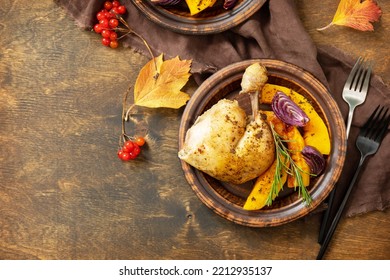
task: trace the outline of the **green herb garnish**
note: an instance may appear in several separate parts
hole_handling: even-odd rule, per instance
[[[273,123],[270,123],[270,127],[275,145],[276,155],[276,170],[274,175],[274,179],[272,184],[271,189],[266,201],[267,206],[271,205],[273,200],[277,195],[279,191],[283,188],[281,180],[281,174],[284,169],[288,174],[293,175],[296,179],[299,188],[298,193],[302,198],[306,205],[309,206],[312,201],[312,199],[307,189],[303,183],[301,172],[305,172],[295,163],[290,154],[292,152],[286,147],[285,143],[289,140],[284,140],[274,129]]]

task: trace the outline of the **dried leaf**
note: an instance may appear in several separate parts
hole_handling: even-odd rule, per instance
[[[333,25],[337,25],[346,26],[359,30],[364,31],[373,31],[374,29],[371,23],[378,21],[382,13],[381,9],[374,0],[341,0],[339,4],[338,8],[331,23],[325,27],[316,29],[320,31],[328,28]]]
[[[162,54],[148,62],[141,70],[137,78],[134,89],[134,104],[140,106],[154,108],[163,107],[176,109],[186,104],[190,97],[187,93],[181,91],[181,90],[187,82],[191,74],[189,73],[191,64],[191,60],[181,60],[177,57],[164,61]]]

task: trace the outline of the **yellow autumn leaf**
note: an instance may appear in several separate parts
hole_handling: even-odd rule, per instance
[[[337,25],[346,26],[362,31],[373,31],[374,29],[372,23],[378,21],[382,13],[381,9],[374,0],[341,0],[338,6],[337,10],[331,23],[324,27],[316,30],[322,31],[326,29],[333,25]]]
[[[180,91],[188,81],[190,75],[191,60],[181,60],[177,57],[164,61],[162,53],[161,55],[151,60],[141,69],[134,86],[134,104],[140,106],[152,108],[164,107],[169,108],[179,108],[186,104],[190,97],[187,93]]]

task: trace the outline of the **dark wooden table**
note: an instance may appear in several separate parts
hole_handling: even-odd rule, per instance
[[[67,14],[50,0],[34,1],[2,1],[0,12],[0,259],[315,259],[319,246],[317,242],[321,216],[317,213],[288,224],[274,228],[250,228],[237,225],[218,216],[201,203],[184,178],[177,155],[177,135],[182,111],[167,109],[142,109],[134,117],[149,127],[148,144],[137,161],[124,163],[117,159],[116,153],[121,126],[122,96],[129,85],[134,83],[137,73],[149,59],[129,49],[112,50],[101,46],[99,37],[92,33],[81,30]],[[390,86],[390,35],[389,1],[380,1],[384,14],[374,33],[367,33],[336,27],[326,32],[319,32],[314,29],[330,23],[339,1],[329,0],[320,1],[296,0],[297,6],[304,25],[316,43],[333,45],[356,57],[363,51],[376,62],[374,70]],[[327,259],[390,259],[390,211],[376,212],[342,220],[326,255]],[[127,131],[135,131],[136,127],[129,122]]]

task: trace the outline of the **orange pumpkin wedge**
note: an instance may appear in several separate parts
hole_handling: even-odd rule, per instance
[[[276,170],[277,166],[277,161],[275,160],[273,164],[262,174],[258,177],[251,192],[246,201],[243,207],[244,210],[258,210],[266,206],[268,198],[270,194],[273,183]],[[280,179],[280,183],[277,187],[277,192],[272,195],[272,201],[277,195],[282,188],[285,183],[287,179],[287,173],[284,168],[280,172],[281,176]]]
[[[282,139],[286,141],[288,149],[290,152],[291,158],[294,162],[298,168],[301,176],[302,182],[305,187],[309,186],[310,182],[310,168],[303,156],[301,152],[305,146],[305,143],[303,138],[297,127],[293,126],[288,126],[282,121],[271,111],[266,111],[268,112],[264,112],[267,117],[267,122],[272,124],[276,133],[280,135]],[[289,174],[287,181],[287,186],[291,188],[299,186],[298,182],[293,174]]]
[[[206,8],[211,7],[215,4],[216,0],[185,0],[190,10],[190,14],[193,15],[195,15],[201,12],[206,9]]]

